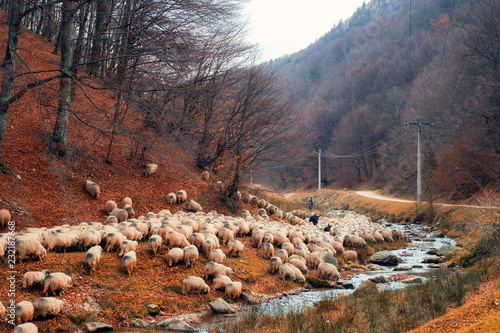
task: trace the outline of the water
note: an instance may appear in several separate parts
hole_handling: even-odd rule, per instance
[[[423,283],[435,275],[439,273],[440,269],[433,268],[429,268],[429,264],[421,262],[428,258],[438,258],[438,256],[425,253],[430,249],[434,248],[438,249],[443,246],[449,244],[455,245],[457,243],[453,239],[436,237],[428,230],[418,225],[391,225],[395,229],[410,234],[412,239],[407,248],[390,251],[403,260],[397,267],[412,267],[412,269],[407,271],[394,271],[394,267],[377,266],[378,270],[368,271],[360,270],[349,280],[355,288],[351,290],[321,289],[314,289],[299,294],[273,299],[267,302],[257,305],[257,310],[272,315],[277,315],[282,314],[285,308],[287,311],[296,310],[302,310],[304,306],[309,307],[313,306],[318,302],[325,299],[337,299],[339,292],[353,292],[363,281],[376,276],[383,276],[387,279],[398,274],[406,274],[412,276],[419,276]],[[198,332],[208,332],[207,329],[216,325],[221,322],[235,319],[214,315],[208,315],[205,319],[205,323],[198,327]],[[164,330],[149,328],[145,329],[127,328],[117,328],[114,332],[127,333],[138,333],[167,332]],[[391,281],[383,285],[389,289],[393,290],[406,287],[408,284],[396,281]],[[430,239],[434,241],[423,241]],[[422,268],[413,267],[416,265]]]

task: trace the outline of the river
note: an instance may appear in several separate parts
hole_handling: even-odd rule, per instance
[[[376,276],[382,276],[389,280],[395,275],[403,273],[412,276],[419,276],[423,283],[428,279],[443,273],[441,268],[431,268],[437,266],[422,262],[429,258],[438,258],[438,256],[426,253],[432,248],[438,249],[443,246],[448,244],[455,245],[455,240],[444,237],[439,237],[426,228],[419,225],[406,225],[394,224],[391,226],[408,234],[411,240],[406,248],[390,251],[402,260],[397,267],[400,268],[406,267],[412,269],[405,271],[395,271],[393,267],[375,266],[375,270],[357,270],[353,271],[354,275],[349,281],[353,284],[354,289],[341,290],[333,289],[314,289],[297,294],[279,298],[275,298],[268,301],[257,306],[258,311],[262,311],[271,315],[277,315],[283,312],[283,309],[291,310],[296,309],[300,309],[306,306],[312,306],[319,301],[325,299],[336,299],[339,292],[353,292],[363,281]],[[207,315],[205,323],[197,327],[198,332],[207,332],[207,328],[212,327],[222,321],[235,319],[216,315]],[[136,328],[115,328],[114,332],[127,333],[168,332],[164,330],[149,328],[142,329]],[[397,281],[392,281],[384,284],[385,287],[392,290],[406,287],[408,284]]]

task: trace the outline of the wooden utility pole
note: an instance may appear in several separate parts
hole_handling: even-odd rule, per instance
[[[420,115],[419,117],[418,115],[417,122],[408,123],[407,125],[416,125],[418,130],[417,145],[417,195],[416,199],[417,203],[421,203],[421,140],[422,126],[427,125],[432,126],[435,124],[430,122],[426,123],[422,123]]]
[[[318,159],[318,190],[321,190],[321,148],[319,148]]]

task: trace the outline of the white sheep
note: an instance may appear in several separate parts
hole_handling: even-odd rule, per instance
[[[141,240],[143,237],[142,233],[135,228],[131,227],[126,227],[124,228],[120,228],[118,231],[124,235],[127,239],[137,241]]]
[[[120,222],[126,221],[128,218],[128,214],[126,210],[124,209],[117,208],[115,209],[109,213],[109,216],[115,216],[119,223]]]
[[[217,246],[216,241],[212,238],[207,238],[204,243],[203,246],[203,251],[205,255],[206,256],[208,257],[212,251],[213,250],[217,248]]]
[[[167,263],[169,267],[171,267],[180,263],[184,260],[184,253],[183,249],[178,247],[174,247],[169,250],[167,257]]]
[[[136,253],[135,251],[129,251],[123,256],[122,261],[122,269],[127,272],[129,276],[135,268],[137,264],[137,260]]]
[[[197,202],[193,200],[187,200],[185,210],[191,212],[201,212],[202,210],[202,209],[201,205]]]
[[[211,261],[218,263],[224,263],[226,259],[226,256],[224,252],[220,249],[214,249],[212,250],[211,250],[207,258],[210,262]]]
[[[279,267],[281,266],[282,262],[281,258],[277,257],[272,257],[270,260],[270,265],[269,270],[271,274],[274,274],[279,271]]]
[[[15,243],[15,249],[19,262],[27,258],[41,259],[45,258],[46,254],[46,250],[38,240],[33,238],[16,238]]]
[[[240,282],[236,282],[232,281],[227,284],[225,288],[225,294],[229,301],[234,300],[235,300],[239,298],[241,294],[242,290],[242,283]]]
[[[35,313],[35,317],[40,317],[44,318],[48,316],[55,316],[60,313],[63,309],[64,301],[60,300],[53,297],[41,297],[36,299],[33,303]]]
[[[262,255],[264,259],[269,259],[273,257],[274,255],[274,246],[270,243],[264,243],[261,248],[262,250]]]
[[[286,250],[289,256],[293,254],[294,254],[295,249],[294,245],[290,242],[285,242],[285,243],[281,245],[281,249]]]
[[[343,253],[346,259],[347,260],[351,262],[357,262],[358,259],[357,252],[353,250],[348,250],[350,251],[346,251]]]
[[[204,170],[201,175],[201,179],[205,181],[208,181],[210,176],[209,172],[206,170]]]
[[[279,272],[279,277],[283,280],[289,280],[294,281],[295,279],[295,271],[292,269],[293,265],[286,263],[280,265],[278,270]]]
[[[224,227],[223,227],[219,229],[217,233],[217,237],[219,238],[220,242],[222,245],[226,245],[230,239],[231,240],[234,239],[234,231]]]
[[[197,247],[193,245],[189,245],[183,249],[184,253],[184,260],[187,268],[192,267],[194,266],[199,257],[199,252]]]
[[[79,237],[78,242],[82,251],[87,248],[90,247],[100,244],[102,240],[102,234],[101,232],[96,230],[89,229],[80,233]]]
[[[25,324],[18,325],[14,327],[13,333],[38,333],[38,328],[32,323],[23,323]]]
[[[126,253],[132,251],[136,251],[138,247],[138,243],[137,241],[129,240],[126,239],[120,243],[120,247],[119,248],[120,250],[118,255],[121,256],[122,256]]]
[[[158,235],[153,235],[148,239],[149,248],[153,253],[155,257],[157,256],[157,252],[161,246],[162,242],[162,238]]]
[[[71,277],[61,272],[49,273],[44,280],[44,285],[43,292],[46,296],[50,293],[54,295],[63,293],[67,288],[71,286],[72,281]]]
[[[148,177],[153,174],[157,171],[158,165],[153,163],[152,163],[145,166],[145,177]]]
[[[18,325],[33,320],[34,314],[34,308],[32,303],[28,301],[20,301],[15,307],[15,321],[16,325]]]
[[[214,277],[212,283],[213,281],[212,288],[214,290],[218,290],[225,289],[226,285],[231,282],[232,282],[230,278],[228,276],[224,275],[219,275],[215,277]]]
[[[205,266],[204,274],[204,278],[207,280],[212,279],[216,276],[219,275],[224,275],[228,276],[232,274],[233,270],[230,268],[218,263],[211,261],[209,261]]]
[[[227,255],[229,256],[240,257],[241,252],[245,251],[244,250],[244,245],[238,240],[233,240],[235,239],[228,241],[227,246]]]
[[[6,209],[0,209],[0,227],[4,228],[11,219],[11,215],[10,212]]]
[[[50,272],[50,271],[46,269],[40,272],[36,271],[30,271],[26,272],[23,276],[23,287],[24,289],[28,289],[33,287],[38,288],[43,286],[43,283],[45,278]]]
[[[112,252],[115,248],[119,248],[122,243],[127,238],[122,233],[118,232],[112,232],[107,234],[106,238],[105,247],[106,252],[110,252],[110,249]]]
[[[304,274],[306,274],[308,270],[304,261],[296,258],[292,258],[294,259],[289,259],[289,261],[292,265],[296,267]]]
[[[128,216],[128,218],[130,218],[134,216],[135,216],[135,212],[134,208],[130,205],[129,204],[125,204],[123,207],[123,209],[127,212]]]
[[[210,293],[210,289],[209,287],[202,278],[194,276],[188,276],[182,280],[182,295],[186,295],[193,292],[196,293]]]
[[[95,273],[96,268],[100,261],[102,253],[102,248],[100,245],[96,245],[92,247],[86,252],[86,253],[84,261],[85,263],[89,268],[90,273],[91,275],[94,271]]]
[[[115,209],[118,207],[115,201],[109,200],[105,203],[105,209],[107,213],[108,214],[109,214]]]
[[[333,280],[338,280],[340,277],[339,273],[335,265],[329,263],[323,262],[318,265],[318,276],[321,277],[325,277],[326,279]]]
[[[125,197],[122,201],[122,207],[123,207],[128,204],[128,205],[133,206],[132,199],[129,197]]]
[[[187,194],[185,190],[179,190],[176,194],[177,203],[180,204],[181,204],[187,201]]]
[[[175,193],[172,192],[168,194],[166,198],[166,203],[169,205],[174,205],[176,203],[177,199],[177,197]]]
[[[170,231],[166,233],[166,234],[163,238],[165,244],[168,250],[174,247],[178,247],[183,248],[189,245],[190,245],[185,235],[179,232],[175,231]]]
[[[199,250],[202,250],[204,242],[205,242],[205,236],[201,233],[194,233],[190,235],[188,240],[191,244],[196,246]]]
[[[86,180],[85,184],[86,190],[91,196],[92,198],[97,199],[99,198],[100,194],[100,188],[98,184],[90,180]]]

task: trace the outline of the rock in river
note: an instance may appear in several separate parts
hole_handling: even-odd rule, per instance
[[[399,261],[398,257],[389,251],[380,251],[373,254],[370,258],[370,262],[373,263],[385,266],[397,266],[399,262]]]

